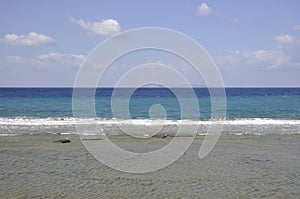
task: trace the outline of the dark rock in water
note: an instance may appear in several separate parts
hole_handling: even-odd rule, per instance
[[[67,139],[59,139],[61,140],[56,140],[52,142],[54,143],[70,143],[71,141]]]
[[[161,138],[167,138],[168,136],[168,134],[164,134]]]

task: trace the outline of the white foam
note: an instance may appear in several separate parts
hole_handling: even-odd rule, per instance
[[[19,134],[12,134],[2,133],[4,134],[0,134],[0,138],[2,135],[2,137],[13,136],[17,136]]]
[[[36,126],[40,125],[47,126],[64,126],[80,124],[92,124],[115,125],[131,125],[142,126],[165,125],[209,125],[213,124],[234,125],[300,125],[300,120],[279,119],[261,118],[232,119],[222,120],[209,120],[205,121],[199,120],[164,120],[156,119],[158,120],[144,119],[118,119],[114,118],[110,119],[104,118],[106,119],[100,118],[77,118],[70,117],[66,118],[0,118],[0,125],[5,125],[5,126],[9,125],[16,126]]]

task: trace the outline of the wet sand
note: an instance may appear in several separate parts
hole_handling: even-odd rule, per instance
[[[84,147],[77,135],[68,135],[72,143],[54,143],[52,141],[67,137],[60,135],[45,135],[0,137],[0,198],[299,198],[300,194],[300,135],[227,135],[223,134],[215,147],[209,155],[203,159],[198,159],[198,153],[203,137],[197,136],[189,150],[173,164],[161,170],[144,174],[131,174],[114,170],[97,161]],[[116,136],[110,138],[116,143],[123,147],[134,151],[153,150],[162,146],[172,138],[155,138],[139,140]]]

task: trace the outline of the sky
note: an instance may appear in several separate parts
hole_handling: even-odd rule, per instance
[[[300,87],[300,0],[256,0],[248,1],[230,0],[226,1],[216,0],[207,1],[195,0],[162,0],[92,1],[76,1],[66,0],[62,1],[50,0],[39,1],[35,0],[20,1],[14,0],[0,1],[0,87],[73,87],[77,71],[91,50],[112,35],[135,28],[150,27],[160,27],[179,31],[192,38],[205,48],[218,67],[226,87]],[[151,61],[161,62],[169,59],[150,52]],[[116,63],[115,70],[125,64],[131,65],[127,58],[120,66]],[[176,67],[187,67],[174,61],[168,61]],[[192,83],[198,86],[198,81]],[[137,54],[135,58],[142,55]]]

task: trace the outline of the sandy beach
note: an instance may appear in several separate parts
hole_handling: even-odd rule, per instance
[[[131,174],[114,170],[97,161],[85,148],[77,135],[68,135],[71,141],[70,143],[54,143],[52,141],[67,137],[60,135],[31,135],[1,137],[0,142],[1,157],[0,172],[0,198],[297,198],[300,194],[300,135],[229,135],[223,134],[215,147],[209,155],[203,159],[198,159],[198,153],[203,137],[198,135],[189,150],[173,164],[159,171],[143,174]],[[110,139],[120,146],[133,151],[141,151],[146,148],[153,150],[162,146],[172,138],[163,139],[159,138],[143,139],[130,139],[129,137],[111,136]]]

